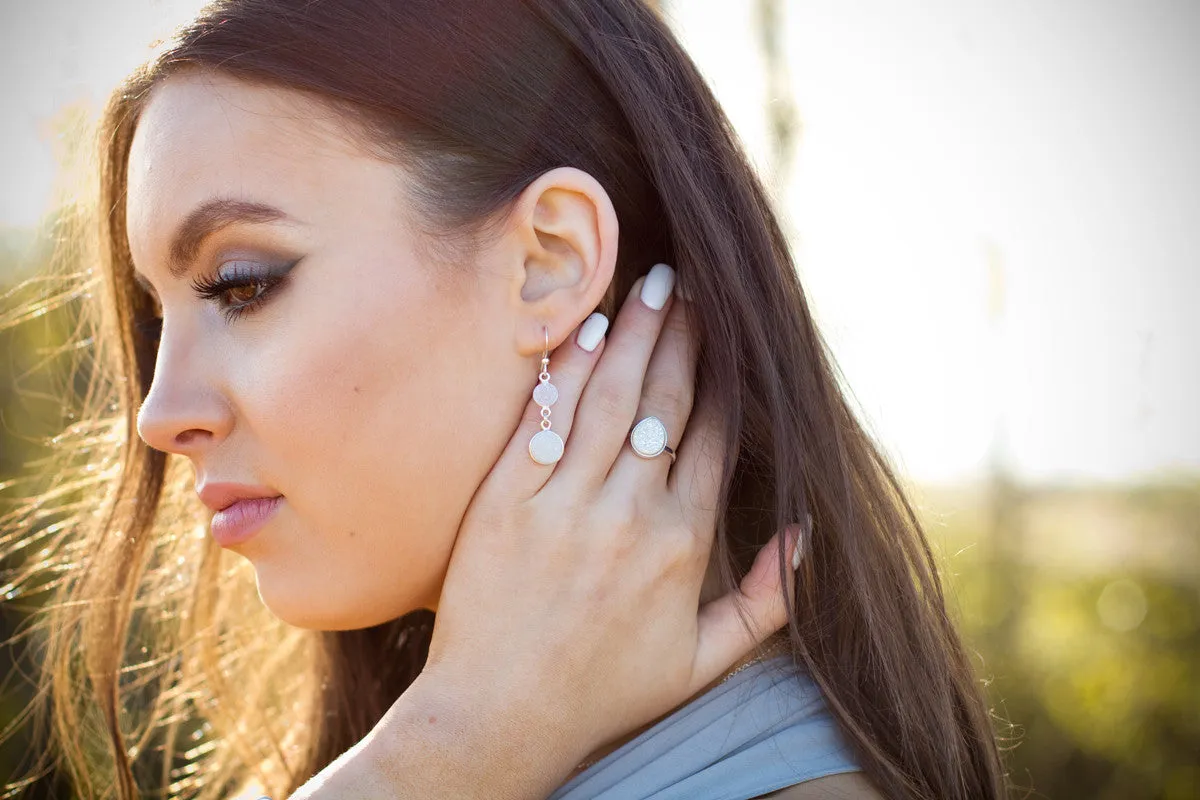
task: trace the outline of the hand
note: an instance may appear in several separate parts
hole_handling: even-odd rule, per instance
[[[574,765],[593,750],[665,714],[707,686],[756,645],[787,623],[779,577],[779,533],[763,548],[739,590],[697,609],[714,534],[725,449],[715,397],[702,397],[692,409],[697,352],[687,325],[687,302],[671,295],[660,312],[639,300],[640,280],[621,310],[611,336],[590,353],[578,346],[573,335],[553,352],[549,371],[561,397],[552,409],[553,428],[565,441],[565,456],[555,465],[543,466],[530,459],[528,441],[541,428],[540,406],[531,400],[516,433],[474,497],[460,527],[441,595],[427,664],[418,681],[437,688],[448,701],[459,698],[520,750],[539,759],[558,753],[564,780]],[[668,454],[644,460],[627,445],[631,424],[649,414],[663,419],[678,458],[673,466]],[[791,591],[791,553],[800,531],[788,528],[784,545]],[[747,633],[734,608],[740,599],[753,628]]]
[[[528,441],[540,428],[540,407],[531,401],[515,434],[474,497],[460,527],[442,590],[426,668],[368,735],[293,794],[292,800],[456,797],[537,798],[550,794],[590,752],[669,712],[713,682],[738,659],[787,622],[779,579],[778,534],[763,548],[738,591],[697,608],[714,535],[725,443],[714,398],[701,398],[692,409],[696,352],[688,330],[686,303],[672,296],[660,312],[639,301],[640,280],[619,315],[612,339],[589,352],[577,346],[574,334],[552,354],[550,372],[561,397],[552,409],[553,428],[566,442],[564,459],[552,466],[537,465],[528,454]],[[674,466],[665,455],[645,461],[625,445],[632,422],[651,413],[663,420],[678,451]],[[783,553],[791,554],[800,530],[788,528]],[[741,602],[752,630],[743,629],[735,604]],[[793,592],[793,571],[786,569],[787,591]]]

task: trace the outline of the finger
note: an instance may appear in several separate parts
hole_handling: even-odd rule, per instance
[[[550,428],[566,443],[569,437],[581,394],[605,348],[608,319],[598,312],[591,315],[550,354],[549,381],[558,391],[558,399],[550,408]],[[530,453],[530,440],[543,429],[542,406],[533,399],[532,392],[539,382],[536,371],[530,385],[530,397],[516,431],[485,481],[490,486],[502,485],[503,490],[513,496],[529,498],[539,491],[557,468],[556,464],[541,464],[533,459]],[[594,348],[589,352],[583,345],[595,342]],[[536,366],[540,368],[540,356]]]
[[[578,487],[587,486],[598,487],[605,481],[620,450],[626,440],[640,400],[642,384],[651,354],[670,306],[675,273],[666,264],[658,264],[634,284],[615,321],[604,355],[595,368],[584,390],[576,416],[570,444],[549,483],[569,482]],[[643,301],[643,287],[648,295],[666,295],[662,308],[656,310]]]
[[[707,387],[696,398],[677,452],[677,459],[670,472],[667,489],[676,496],[685,520],[692,530],[705,533],[705,546],[711,548],[715,531],[725,458],[732,446],[725,439],[724,420],[722,408],[712,387]]]
[[[693,342],[687,319],[688,304],[677,296],[667,314],[649,362],[643,383],[641,399],[635,418],[639,420],[652,415],[661,420],[666,428],[668,445],[676,449],[683,436],[693,404],[697,347]],[[607,481],[620,495],[627,496],[637,491],[665,489],[672,462],[667,453],[650,458],[641,457],[631,446],[620,449]]]
[[[753,565],[736,590],[703,606],[699,613],[698,638],[694,691],[698,691],[718,677],[740,658],[789,622],[783,595],[785,589],[790,597],[795,597],[795,571],[793,567],[793,553],[801,534],[800,525],[793,525],[774,535],[758,554]],[[738,603],[743,606],[750,628],[748,632],[738,612]],[[783,551],[782,572],[786,583],[781,583],[781,542]]]

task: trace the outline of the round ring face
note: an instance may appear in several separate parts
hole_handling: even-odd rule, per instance
[[[529,452],[534,461],[540,464],[547,465],[554,464],[562,458],[564,450],[563,440],[557,433],[551,430],[541,430],[532,437],[529,444]]]
[[[635,452],[642,457],[651,458],[661,454],[665,449],[667,442],[667,431],[665,425],[657,417],[649,416],[637,423],[630,435],[631,444]]]

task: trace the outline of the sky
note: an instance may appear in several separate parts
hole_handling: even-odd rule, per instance
[[[813,310],[862,417],[904,473],[921,482],[954,482],[980,478],[995,460],[1028,481],[1123,481],[1200,468],[1200,188],[1200,4],[1188,1],[978,0],[785,0],[782,26],[791,96],[801,125],[794,158],[786,173],[776,174],[768,154],[762,57],[755,45],[751,0],[668,0],[669,19],[735,124],[752,158],[773,188]],[[33,226],[50,205],[56,170],[49,122],[62,104],[84,98],[99,107],[108,88],[147,53],[146,44],[200,5],[196,0],[44,0],[34,3],[0,0],[0,69],[9,79],[0,127],[0,226]]]

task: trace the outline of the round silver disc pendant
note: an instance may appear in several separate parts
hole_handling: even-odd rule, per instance
[[[650,416],[640,421],[633,429],[630,436],[631,445],[638,455],[648,458],[654,457],[662,453],[667,443],[667,431],[663,422],[656,417]]]
[[[552,383],[546,382],[537,385],[533,391],[533,399],[538,405],[548,407],[554,405],[560,397],[557,389]]]
[[[532,437],[529,444],[529,452],[534,461],[540,464],[547,465],[554,464],[562,458],[564,451],[564,443],[560,436],[552,430],[541,430]]]

